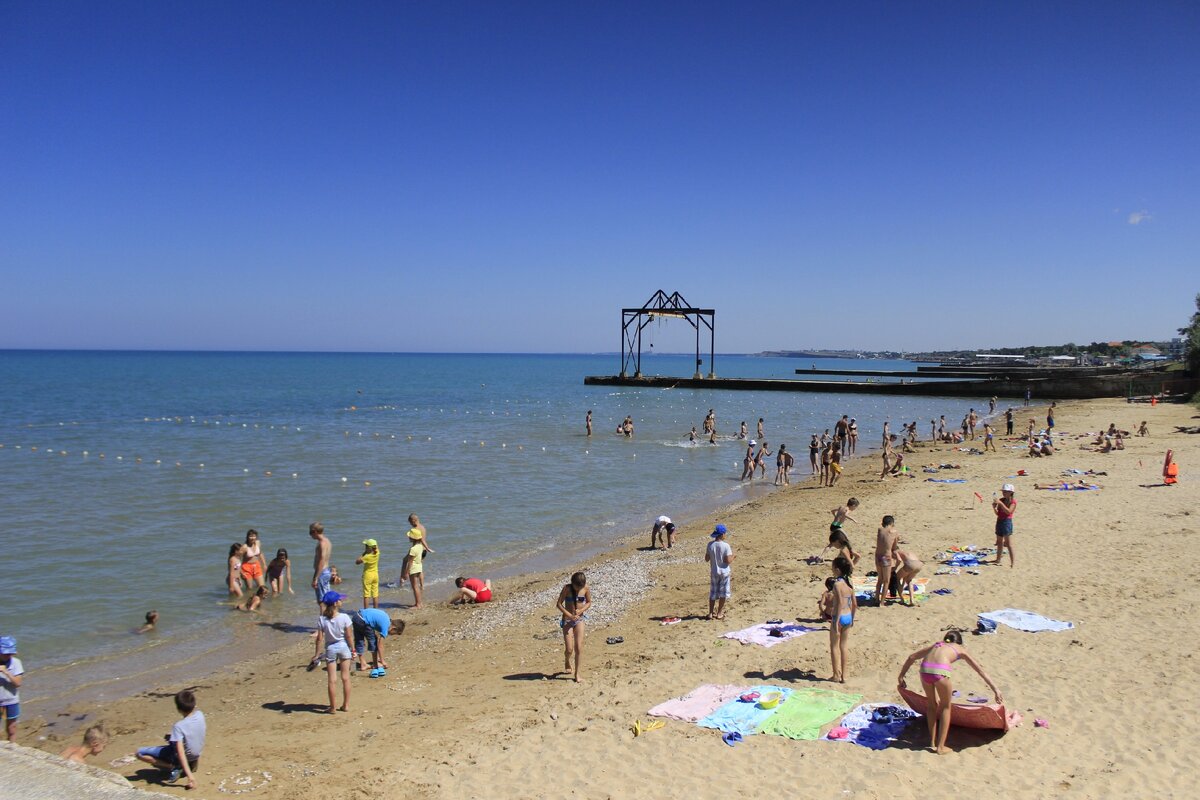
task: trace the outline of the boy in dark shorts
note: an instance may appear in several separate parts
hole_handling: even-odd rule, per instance
[[[167,745],[140,748],[135,756],[140,760],[169,772],[169,781],[174,782],[182,775],[187,776],[186,789],[193,789],[197,786],[194,775],[205,742],[206,724],[203,713],[196,708],[196,699],[192,690],[182,690],[176,694],[174,699],[176,707],[183,718],[173,726],[171,733],[166,736]]]

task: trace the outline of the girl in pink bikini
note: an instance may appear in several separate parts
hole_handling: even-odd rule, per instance
[[[901,688],[906,688],[905,676],[914,662],[921,660],[919,674],[928,703],[926,717],[930,732],[932,750],[939,754],[946,753],[945,743],[950,725],[953,689],[950,678],[951,666],[961,658],[978,673],[992,691],[997,703],[1003,703],[1002,695],[988,675],[963,647],[961,634],[955,630],[948,631],[942,641],[912,653],[905,662],[900,672],[898,683]]]

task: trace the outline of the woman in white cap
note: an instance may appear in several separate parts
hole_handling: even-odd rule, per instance
[[[1014,496],[1016,488],[1011,484],[1005,484],[1002,488],[1002,497],[993,499],[992,505],[997,517],[995,529],[996,539],[996,565],[1000,565],[1005,548],[1007,547],[1010,561],[1010,568],[1015,566],[1015,562],[1011,539],[1013,532],[1013,517],[1017,503]]]

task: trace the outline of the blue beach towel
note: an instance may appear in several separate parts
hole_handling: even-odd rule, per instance
[[[1003,624],[1016,629],[1028,632],[1038,632],[1049,631],[1056,632],[1075,628],[1074,623],[1054,620],[1031,612],[1009,608],[991,612],[978,613],[979,618],[997,624]]]
[[[829,741],[847,741],[874,750],[884,750],[902,736],[909,724],[919,716],[911,710],[894,704],[884,703],[860,705],[843,718],[840,724],[851,732],[845,739],[833,739]]]
[[[929,478],[925,481],[930,482],[946,484],[958,484],[967,483],[966,479],[943,479]]]
[[[758,685],[747,688],[747,693],[757,692],[761,695],[776,691],[783,693],[784,697],[776,708],[768,709],[761,709],[757,702],[743,702],[738,699],[731,700],[697,722],[700,727],[713,728],[726,732],[737,732],[747,736],[758,733],[760,726],[775,713],[778,708],[786,703],[791,694],[791,689],[766,685]]]
[[[966,553],[958,553],[945,560],[941,563],[955,567],[971,567],[978,566],[984,563],[978,556]]]

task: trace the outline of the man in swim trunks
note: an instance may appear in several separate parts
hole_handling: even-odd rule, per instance
[[[483,580],[476,578],[469,578],[459,577],[454,581],[459,593],[450,601],[451,605],[489,602],[492,598],[492,584],[490,580]]]
[[[323,525],[319,522],[310,523],[309,534],[316,543],[314,558],[314,568],[312,584],[320,611],[324,612],[324,605],[322,599],[331,589],[331,582],[332,574],[330,568],[331,542],[324,534]]]
[[[892,515],[882,517],[881,526],[877,532],[877,545],[875,553],[875,564],[878,575],[875,588],[877,603],[882,608],[890,586],[891,575],[894,567],[900,563],[897,548],[899,540],[899,534],[895,529],[895,521]]]

